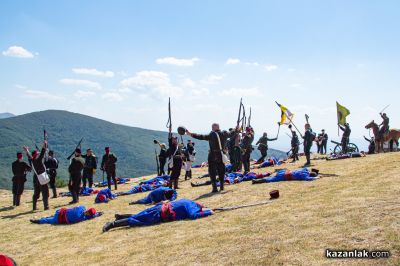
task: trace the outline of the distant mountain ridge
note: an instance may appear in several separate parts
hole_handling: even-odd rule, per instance
[[[15,115],[11,113],[6,112],[4,113],[0,113],[0,119],[11,118],[9,117],[14,117]]]
[[[11,189],[11,164],[15,159],[16,151],[22,151],[21,145],[28,145],[29,147],[40,146],[43,140],[43,127],[48,132],[49,142],[49,148],[54,151],[60,162],[58,174],[62,179],[67,180],[68,176],[67,170],[69,162],[66,158],[74,149],[78,141],[83,137],[82,148],[83,152],[90,147],[96,154],[100,163],[105,146],[110,146],[112,151],[118,156],[117,175],[127,177],[136,177],[156,173],[155,154],[154,148],[158,148],[153,143],[154,138],[167,143],[167,132],[156,131],[116,124],[81,114],[55,110],[35,112],[0,120],[0,188]],[[200,163],[207,160],[208,142],[195,140],[197,154],[195,163]],[[283,157],[285,153],[270,149],[269,156]],[[97,181],[101,180],[101,172],[99,169],[96,176]],[[30,174],[26,187],[31,187]],[[256,157],[260,154],[256,149],[252,156]],[[185,143],[188,138],[184,136]]]

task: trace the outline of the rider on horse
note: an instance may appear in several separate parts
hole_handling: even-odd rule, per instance
[[[379,133],[379,137],[383,139],[384,139],[384,137],[389,131],[389,119],[386,114],[387,113],[380,113],[381,116],[383,120],[381,124],[378,126],[380,126]]]

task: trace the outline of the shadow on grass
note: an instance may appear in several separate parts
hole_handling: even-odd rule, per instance
[[[209,198],[217,195],[223,195],[227,193],[231,192],[233,191],[225,191],[221,192],[217,192],[215,193],[211,192],[201,195],[195,199],[193,200],[195,201],[200,200],[205,198]]]
[[[7,206],[9,207],[4,207],[0,208],[0,212],[2,212],[12,210],[14,209],[14,206]]]
[[[2,216],[2,219],[12,219],[16,218],[20,216],[29,215],[27,214],[31,214],[34,212],[31,210],[29,211],[27,211],[25,212],[12,215]]]

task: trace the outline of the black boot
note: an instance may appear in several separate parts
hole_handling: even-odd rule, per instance
[[[252,182],[252,184],[258,184],[265,183],[265,180],[261,179],[253,179]]]
[[[53,189],[52,187],[53,197],[51,198],[57,198],[57,192],[55,186]]]
[[[72,201],[68,203],[70,204],[74,204],[78,201],[76,201],[76,196],[74,191],[71,191],[72,199]]]
[[[115,190],[117,190],[117,182],[115,182],[114,187],[115,185]]]
[[[188,178],[188,171],[186,171],[185,174],[185,180],[189,179]]]
[[[220,191],[223,191],[224,189],[224,179],[223,178],[221,179],[222,178],[219,179],[220,185]]]
[[[132,214],[115,214],[115,219],[118,220],[126,219],[132,216]]]
[[[178,186],[178,178],[174,179],[174,187],[175,191],[177,189],[179,189]]]
[[[20,206],[20,203],[21,195],[17,195],[16,198],[16,206]]]
[[[49,210],[49,208],[48,197],[43,197],[44,210]]]
[[[106,232],[113,228],[126,226],[130,226],[129,225],[128,219],[121,219],[123,220],[119,220],[112,222],[107,222],[103,227],[103,232]]]
[[[217,187],[216,182],[212,182],[212,193],[214,193],[218,192],[218,191]]]
[[[192,179],[192,170],[190,170],[189,173],[189,179]]]
[[[31,224],[32,223],[39,224],[39,220],[37,219],[30,219]]]
[[[16,194],[13,194],[13,206],[17,206],[17,198],[16,200],[17,196]]]
[[[33,199],[33,211],[37,210],[37,200]]]

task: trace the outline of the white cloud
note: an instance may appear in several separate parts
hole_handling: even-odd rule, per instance
[[[264,68],[268,71],[273,71],[278,69],[278,66],[276,65],[265,65]]]
[[[186,78],[184,79],[183,79],[182,83],[182,87],[189,88],[187,87],[191,88],[196,87],[196,83],[191,79],[190,78]]]
[[[95,95],[96,93],[92,91],[86,91],[78,90],[78,91],[74,93],[74,96],[78,98],[87,98]]]
[[[31,52],[20,46],[11,46],[6,50],[1,53],[5,56],[21,58],[34,58],[34,54]]]
[[[204,79],[202,81],[203,84],[216,84],[223,80],[224,79],[224,75],[210,75],[208,76]]]
[[[108,93],[104,93],[102,96],[103,99],[114,102],[118,102],[123,100],[124,98],[118,93],[114,92],[110,92]]]
[[[231,58],[227,59],[227,60],[225,64],[228,65],[239,64],[240,62],[240,60],[236,58]]]
[[[252,66],[256,66],[256,67],[261,65],[257,62],[245,62],[246,65]]]
[[[92,68],[93,69],[85,68],[73,68],[72,71],[77,74],[91,75],[95,76],[106,77],[114,77],[114,72],[110,71],[102,71]]]
[[[62,100],[65,98],[51,94],[45,91],[35,90],[26,90],[24,96],[25,97],[34,99],[38,99],[55,100]]]
[[[199,58],[193,57],[195,58],[187,59],[180,59],[173,57],[166,57],[164,58],[160,58],[156,59],[156,63],[159,64],[164,64],[178,66],[186,66],[184,67],[190,66],[194,66],[195,62],[199,61]]]
[[[209,96],[210,94],[210,93],[209,89],[205,88],[200,88],[198,89],[192,89],[191,92],[194,96]]]
[[[118,88],[118,92],[123,93],[130,93],[133,91],[129,88],[120,88],[119,90]]]
[[[237,97],[241,97],[258,96],[262,96],[262,94],[258,88],[256,87],[252,88],[232,88],[223,90],[217,93],[221,96],[226,96],[231,97],[229,96]]]
[[[150,94],[154,97],[169,97],[167,96],[175,97],[179,97],[183,95],[183,90],[179,87],[172,85],[169,75],[167,73],[156,71],[140,71],[135,74],[135,76],[121,81],[121,86],[124,88],[129,88],[139,93],[144,94]]]
[[[289,85],[294,88],[298,88],[301,87],[301,84],[297,83],[292,83],[294,84]]]
[[[14,87],[18,89],[27,89],[27,86],[22,85],[18,84],[14,84]]]
[[[101,86],[98,82],[94,82],[89,80],[73,79],[69,79],[65,78],[66,79],[61,79],[59,82],[65,85],[78,86],[85,87],[93,89],[101,90]]]

